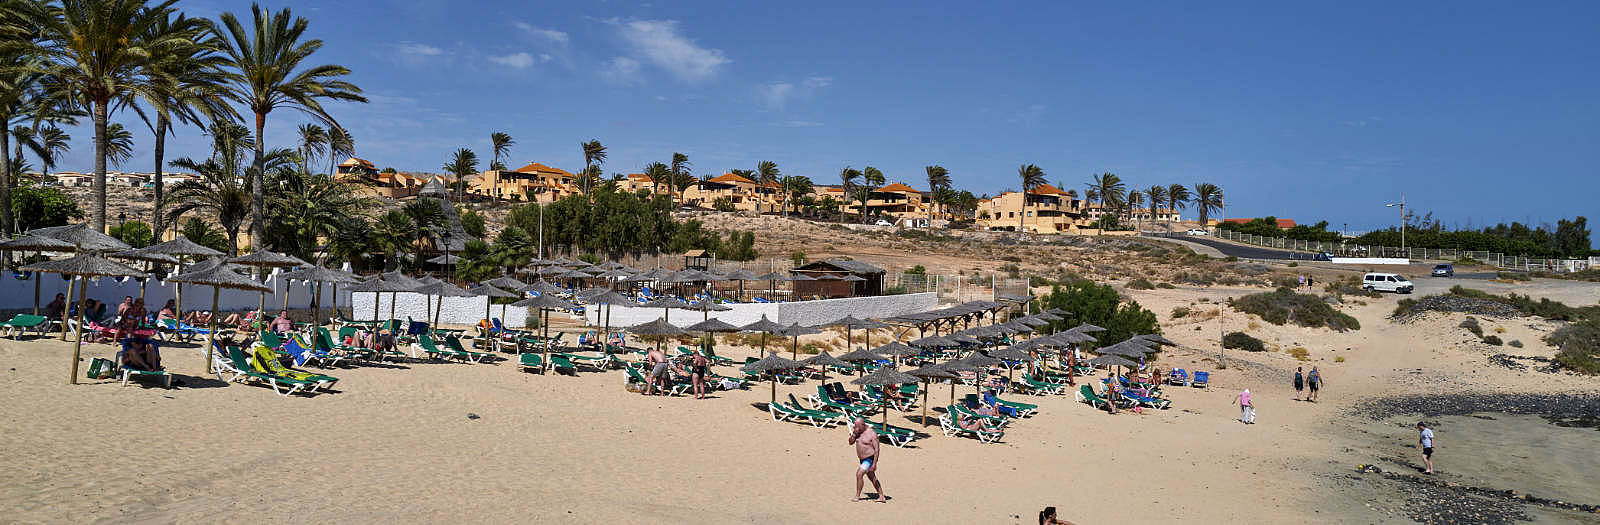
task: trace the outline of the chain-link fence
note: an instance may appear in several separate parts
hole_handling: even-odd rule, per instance
[[[1493,252],[1450,249],[1444,249],[1366,245],[1346,242],[1324,242],[1261,236],[1225,230],[1215,230],[1218,238],[1265,247],[1316,253],[1324,252],[1343,257],[1384,257],[1450,261],[1470,260],[1500,268],[1560,272],[1572,272],[1600,266],[1600,257],[1591,257],[1587,259],[1552,259],[1511,256]]]

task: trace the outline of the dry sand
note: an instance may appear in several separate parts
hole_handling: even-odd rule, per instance
[[[265,514],[315,522],[564,522],[1033,523],[1038,509],[1052,504],[1077,523],[1353,523],[1408,522],[1389,484],[1356,474],[1354,465],[1413,455],[1396,420],[1371,421],[1350,413],[1363,400],[1414,393],[1595,391],[1595,378],[1490,367],[1486,357],[1509,348],[1488,348],[1464,335],[1458,314],[1433,314],[1404,325],[1387,321],[1395,296],[1342,306],[1364,329],[1347,333],[1274,326],[1234,311],[1171,320],[1173,306],[1212,310],[1220,299],[1261,291],[1263,287],[1182,287],[1126,292],[1159,316],[1169,337],[1191,348],[1163,352],[1159,365],[1213,371],[1210,389],[1168,387],[1171,410],[1111,416],[1061,396],[1011,397],[1041,405],[1040,414],[1012,424],[1000,445],[942,436],[935,421],[910,448],[885,447],[880,472],[891,503],[851,503],[854,461],[845,430],[774,422],[762,408],[769,386],[716,394],[713,399],[644,397],[624,390],[622,371],[543,376],[519,372],[513,360],[482,364],[410,363],[330,369],[341,380],[335,393],[285,399],[262,387],[222,383],[195,373],[203,369],[198,348],[167,348],[162,354],[187,384],[174,390],[104,381],[65,385],[71,346],[55,340],[0,340],[0,465],[0,505],[15,522],[260,522]],[[1519,472],[1463,462],[1521,434],[1503,425],[1470,432],[1441,431],[1441,480],[1507,489],[1537,472],[1550,478],[1522,489],[1585,496],[1594,504],[1592,469],[1542,471],[1532,462]],[[1228,369],[1216,368],[1218,325],[1260,336],[1279,351],[1248,354],[1227,352]],[[1526,344],[1518,355],[1552,355],[1537,337],[1552,328],[1541,320],[1483,320],[1486,331],[1499,327]],[[1295,366],[1321,366],[1328,385],[1320,403],[1297,402],[1288,380]],[[1230,400],[1241,387],[1255,392],[1259,424],[1242,425]],[[1570,448],[1600,444],[1575,433],[1544,441]],[[1535,509],[1533,518],[1586,523],[1572,512]],[[890,423],[920,429],[920,411],[890,413]],[[719,347],[718,353],[739,360],[756,353],[752,347]],[[932,387],[931,407],[948,404],[949,386]],[[84,360],[113,353],[107,345],[87,345]],[[801,397],[815,389],[813,382],[777,389]],[[862,258],[892,257],[891,249],[878,245]],[[1296,360],[1283,350],[1306,347],[1309,361]]]

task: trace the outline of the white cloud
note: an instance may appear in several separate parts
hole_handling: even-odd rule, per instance
[[[637,60],[622,56],[617,56],[601,64],[599,73],[603,79],[609,82],[620,84],[630,84],[637,80],[637,73],[641,63]]]
[[[413,42],[402,42],[395,45],[396,51],[402,54],[417,57],[429,57],[442,55],[444,53],[443,49],[425,44]]]
[[[795,90],[794,84],[787,82],[777,82],[765,84],[759,87],[759,93],[762,99],[771,107],[777,109],[783,109],[789,99],[793,94]]]
[[[555,58],[549,54],[541,53],[538,57],[540,63],[546,63],[551,62]]]
[[[815,121],[797,120],[791,120],[783,123],[783,127],[816,127],[823,126],[823,123]]]
[[[525,69],[531,66],[534,62],[534,58],[531,54],[524,52],[520,52],[503,56],[497,56],[491,55],[487,58],[492,62],[507,66],[516,69]]]
[[[564,45],[568,44],[570,40],[569,34],[565,32],[553,29],[535,27],[524,22],[518,21],[513,21],[512,25],[527,34]]]
[[[685,82],[700,82],[714,77],[722,66],[732,62],[722,50],[702,47],[694,40],[682,34],[676,20],[634,20],[621,24],[622,37],[649,62]]]
[[[827,77],[822,77],[814,76],[812,77],[808,77],[804,82],[804,86],[812,88],[819,88],[827,87],[831,82],[831,78]]]

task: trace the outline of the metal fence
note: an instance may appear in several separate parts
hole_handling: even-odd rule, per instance
[[[1367,245],[1344,242],[1329,242],[1267,237],[1219,229],[1214,231],[1218,238],[1266,247],[1315,253],[1327,252],[1336,256],[1361,257],[1388,257],[1430,260],[1454,261],[1468,259],[1501,268],[1531,271],[1574,272],[1600,266],[1600,257],[1592,257],[1585,259],[1551,259],[1510,256],[1493,252],[1450,249],[1440,249],[1408,247],[1403,249],[1398,247]]]

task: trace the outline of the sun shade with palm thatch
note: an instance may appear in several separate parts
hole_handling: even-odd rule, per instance
[[[669,323],[664,319],[659,319],[644,323],[628,327],[624,330],[642,336],[674,336],[687,334],[688,332]]]
[[[1113,355],[1109,354],[1100,356],[1090,359],[1088,362],[1093,365],[1114,366],[1118,366],[1129,367],[1138,366],[1138,363],[1132,361],[1127,358],[1120,355]]]
[[[30,235],[46,237],[71,243],[81,251],[119,251],[128,250],[133,248],[122,241],[91,228],[86,223],[64,226],[40,228],[24,232]]]
[[[697,323],[683,328],[688,331],[701,332],[736,332],[742,330],[738,326],[727,323],[718,319],[710,319]]]
[[[630,298],[613,291],[608,290],[603,293],[584,299],[587,303],[601,305],[637,305],[636,301]]]
[[[1084,323],[1070,329],[1073,331],[1082,332],[1096,332],[1105,331],[1105,328],[1086,323]]]
[[[727,311],[733,308],[715,302],[711,300],[703,300],[692,303],[683,309],[694,311],[708,312],[713,311]]]
[[[306,266],[310,264],[292,256],[262,250],[227,260],[231,263],[259,267],[277,267]]]
[[[897,342],[892,342],[873,349],[872,351],[879,354],[887,356],[903,357],[920,355],[923,350]]]
[[[503,276],[485,281],[482,284],[493,286],[505,290],[521,290],[529,285],[509,276]]]
[[[919,378],[899,371],[891,366],[885,366],[869,374],[851,381],[852,384],[866,386],[879,386],[896,385],[920,382]]]
[[[179,258],[170,255],[150,252],[143,249],[133,249],[118,252],[108,253],[107,257],[156,263],[167,264],[179,264]]]
[[[1119,355],[1127,357],[1141,357],[1147,354],[1154,352],[1155,350],[1136,340],[1123,341],[1123,342],[1093,350],[1096,353],[1103,355]]]
[[[438,265],[450,265],[459,263],[461,257],[450,254],[446,254],[427,259],[426,262]]]
[[[557,276],[568,272],[568,270],[560,266],[553,265],[542,268],[535,273],[541,276]]]
[[[76,384],[78,363],[81,358],[82,332],[84,324],[83,316],[86,309],[84,298],[87,293],[88,277],[130,277],[143,278],[147,275],[135,269],[92,254],[84,254],[66,259],[44,261],[23,267],[19,270],[61,274],[65,276],[80,276],[84,278],[79,284],[79,305],[75,332],[74,353],[69,374],[69,384]],[[72,293],[69,280],[68,294]],[[67,323],[63,323],[64,331]]]
[[[1146,341],[1164,346],[1179,346],[1178,343],[1157,334],[1144,334],[1140,335],[1136,335],[1129,339],[1134,339]]]
[[[241,266],[230,264],[217,264],[208,268],[178,275],[168,278],[168,282],[213,286],[213,302],[207,336],[207,343],[203,349],[203,355],[207,357],[208,373],[210,364],[209,358],[213,350],[219,315],[216,312],[219,304],[220,290],[224,288],[259,292],[270,291],[268,287],[240,273],[246,269]]]
[[[179,236],[175,239],[141,249],[150,252],[182,257],[207,257],[222,256],[223,252],[195,243],[184,236]]]
[[[76,251],[77,246],[69,242],[49,237],[29,234],[10,239],[0,243],[0,251],[35,251],[68,252]]]
[[[955,347],[960,344],[940,336],[929,336],[908,342],[911,345],[921,347]]]
[[[646,308],[681,309],[690,308],[690,304],[676,297],[669,296],[667,297],[659,298],[639,305],[639,307]]]
[[[802,363],[773,354],[745,365],[740,370],[750,373],[767,373],[797,369],[803,367]],[[772,390],[770,402],[775,403],[776,397],[775,391],[777,379],[775,374],[771,375]]]
[[[531,292],[543,294],[558,293],[565,291],[561,288],[544,280],[540,280],[521,288],[522,292]]]
[[[509,306],[517,307],[532,308],[542,308],[562,310],[574,310],[581,307],[552,295],[542,295],[513,303]]]
[[[873,362],[886,359],[885,357],[869,350],[865,349],[857,349],[837,357],[841,360],[854,363]]]
[[[923,381],[924,385],[922,389],[923,399],[922,420],[924,426],[928,426],[927,410],[929,390],[927,386],[932,380],[943,379],[954,379],[960,376],[948,369],[947,364],[941,364],[937,363],[906,371],[904,374],[919,378]],[[952,381],[951,396],[953,402],[954,385]]]
[[[801,361],[804,365],[821,367],[832,366],[845,368],[853,366],[849,363],[838,359],[832,356],[826,351],[822,351],[821,353]]]

